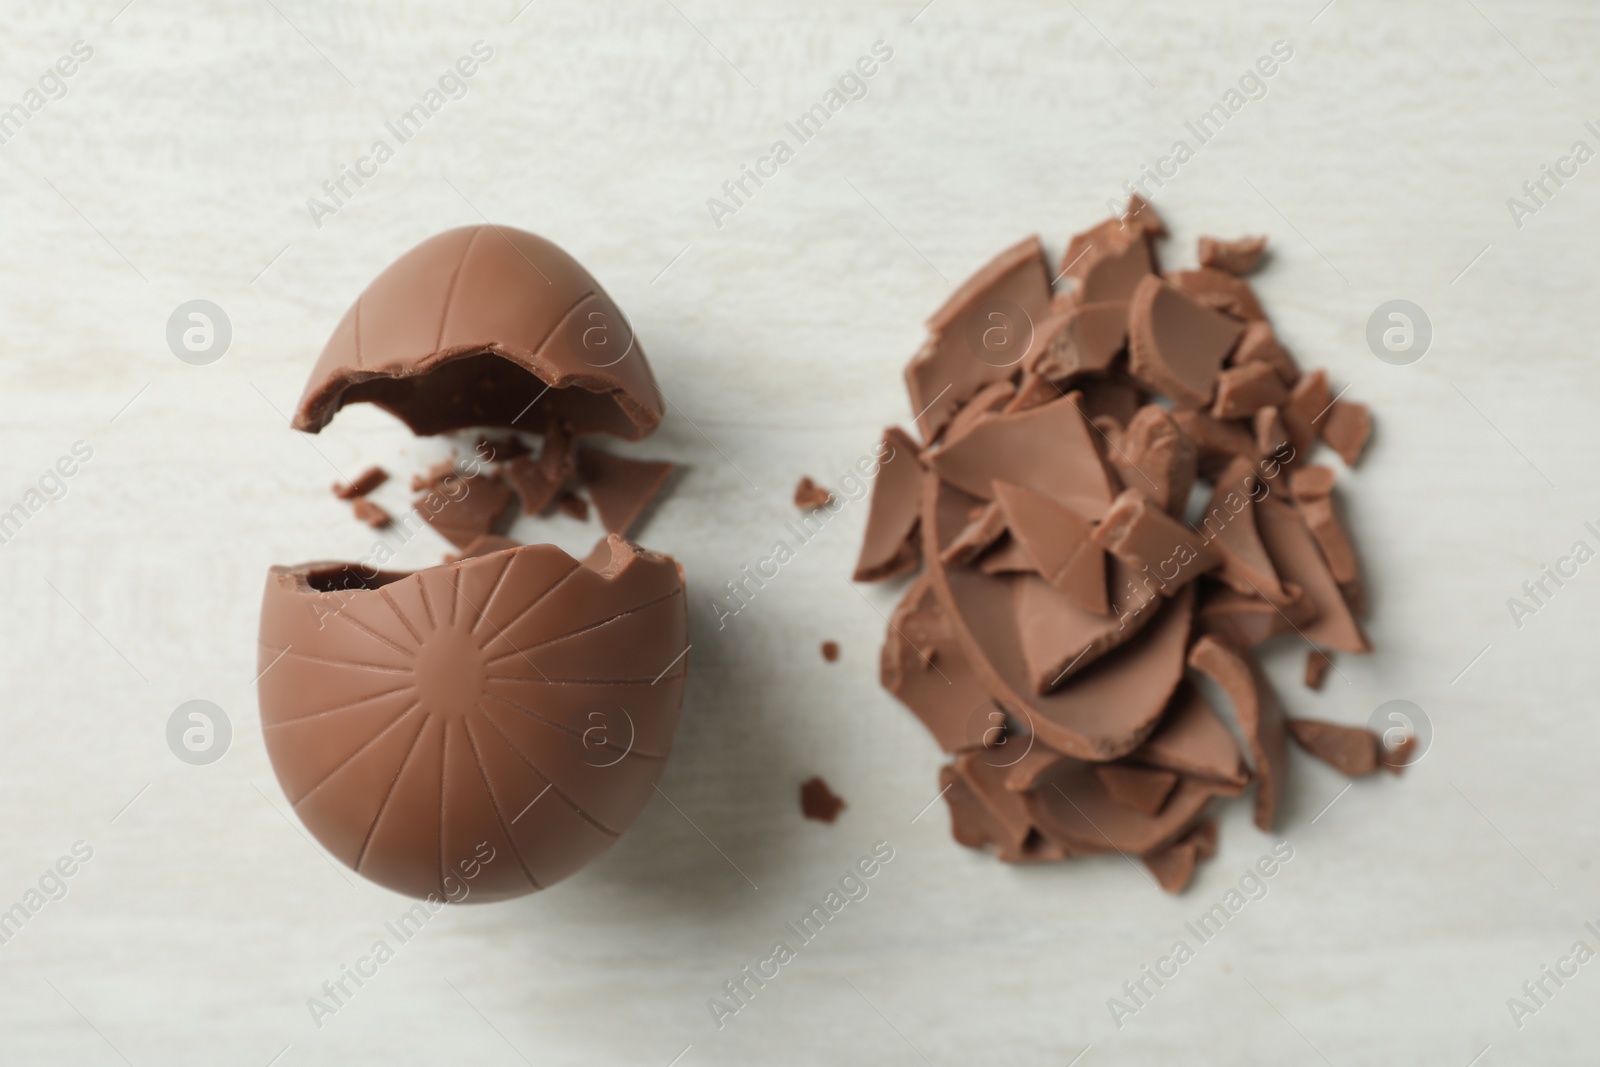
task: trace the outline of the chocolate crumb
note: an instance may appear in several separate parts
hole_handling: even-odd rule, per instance
[[[803,817],[831,824],[836,820],[839,814],[847,805],[842,798],[834,794],[822,777],[814,776],[800,785],[800,803]]]
[[[814,510],[830,506],[835,498],[830,491],[818,485],[807,475],[800,479],[794,493],[794,503],[796,507],[805,510]]]
[[[839,659],[840,651],[839,643],[829,640],[821,643],[821,653],[825,661],[831,663],[835,662]]]
[[[1322,688],[1332,663],[1332,658],[1330,653],[1317,649],[1313,649],[1308,653],[1305,670],[1305,685],[1312,690],[1318,690]]]
[[[364,497],[387,481],[389,476],[383,468],[378,466],[371,466],[347,484],[333,486],[333,494],[340,499],[348,501]]]
[[[1258,264],[1264,252],[1268,238],[1264,236],[1247,237],[1234,240],[1225,240],[1203,235],[1199,240],[1198,249],[1199,260],[1202,267],[1219,269],[1235,275],[1242,275],[1251,272]]]
[[[386,509],[362,496],[354,499],[352,507],[356,518],[375,529],[381,529],[390,526],[393,521],[392,517]]]
[[[589,514],[589,502],[571,490],[564,490],[556,501],[557,508],[564,514],[579,521],[587,521]]]

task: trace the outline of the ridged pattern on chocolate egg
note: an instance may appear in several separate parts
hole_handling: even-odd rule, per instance
[[[644,355],[620,311],[581,264],[555,244],[533,234],[503,226],[481,225],[448,230],[416,245],[378,275],[346,313],[319,358],[296,410],[295,428],[317,433],[345,403],[366,399],[392,412],[418,433],[429,434],[478,425],[515,425],[518,429],[541,431],[547,419],[558,418],[576,432],[604,432],[636,440],[656,428],[665,405]],[[536,407],[530,404],[547,386],[552,394]]]
[[[645,806],[664,766],[678,722],[687,663],[687,613],[681,572],[672,560],[644,553],[616,538],[583,564],[550,545],[526,546],[406,575],[382,574],[365,588],[341,589],[342,563],[271,569],[261,621],[260,705],[267,750],[283,790],[307,829],[336,857],[371,880],[411,896],[446,895],[446,875],[464,883],[459,864],[494,853],[470,882],[470,902],[505,899],[542,889],[577,871],[611,845]]]

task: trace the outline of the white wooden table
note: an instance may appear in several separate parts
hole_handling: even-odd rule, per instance
[[[0,20],[0,109],[24,106],[0,151],[0,513],[21,502],[28,517],[0,548],[0,911],[60,885],[0,948],[0,1059],[9,1064],[951,1064],[1553,1064],[1591,1061],[1600,963],[1585,964],[1517,1027],[1506,1004],[1600,920],[1594,778],[1600,562],[1584,567],[1518,629],[1505,603],[1600,520],[1595,421],[1600,161],[1584,165],[1518,228],[1505,202],[1580,139],[1598,150],[1592,6],[1479,0],[1109,4],[944,0],[865,4],[667,0],[359,4],[102,0],[9,7]],[[1269,663],[1292,711],[1359,723],[1388,699],[1413,700],[1433,722],[1434,746],[1406,778],[1345,782],[1298,754],[1281,830],[1294,859],[1119,1030],[1106,1006],[1274,845],[1238,803],[1225,808],[1221,851],[1180,898],[1164,896],[1119,858],[1017,871],[953,845],[936,791],[937,747],[875,681],[880,631],[900,589],[847,587],[865,508],[850,507],[721,631],[710,596],[782,534],[799,474],[830,482],[908,412],[898,375],[949,284],[1030,231],[1058,249],[1281,39],[1294,53],[1155,196],[1182,265],[1199,233],[1270,232],[1275,255],[1257,285],[1285,341],[1376,410],[1378,435],[1344,494],[1373,589],[1373,657],[1346,659],[1320,695],[1298,685],[1302,651],[1287,647]],[[318,1028],[306,1002],[368,950],[408,902],[340,872],[293,824],[265,758],[254,703],[256,609],[268,564],[361,554],[372,540],[326,489],[371,461],[409,473],[440,453],[375,410],[351,409],[309,444],[284,424],[314,357],[348,302],[382,265],[432,231],[485,218],[542,232],[586,262],[633,319],[673,408],[658,435],[632,450],[690,467],[643,537],[683,561],[692,582],[693,666],[684,723],[658,799],[603,861],[551,892],[505,905],[445,910]],[[863,901],[853,903],[720,1030],[705,1005],[879,840],[895,850]],[[1372,309],[1401,297],[1425,308],[1436,337],[1418,364],[1381,363],[1364,341]],[[225,708],[234,736],[221,762],[188,767],[167,748],[168,717],[191,698]],[[195,298],[224,308],[233,336],[221,360],[194,367],[168,350],[167,318]],[[386,129],[481,40],[494,54],[403,145]],[[805,144],[785,130],[881,40],[893,54]],[[717,227],[706,204],[780,138],[793,153]],[[395,150],[329,214],[306,205],[382,138]],[[796,784],[820,772],[849,803],[833,827],[800,820]],[[44,499],[27,493],[79,440],[94,451]],[[562,520],[517,531],[583,549],[598,529]],[[401,549],[409,566],[437,561],[444,544],[428,535]]]

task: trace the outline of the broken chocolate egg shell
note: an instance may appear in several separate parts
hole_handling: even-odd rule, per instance
[[[266,585],[260,626],[260,707],[268,755],[287,798],[310,833],[343,864],[387,888],[416,897],[446,897],[462,863],[481,863],[468,902],[508,899],[548,887],[590,863],[625,831],[649,800],[670,750],[680,713],[686,671],[687,611],[679,565],[612,536],[581,562],[551,545],[520,546],[408,574],[332,562],[271,568]]]
[[[317,362],[295,413],[294,428],[318,433],[345,404],[370,401],[404,421],[415,433],[429,435],[481,425],[540,432],[553,422],[565,423],[576,434],[600,432],[637,440],[658,426],[665,407],[652,373],[624,315],[578,261],[551,242],[530,233],[502,226],[480,225],[447,231],[421,242],[379,274],[345,314]]]

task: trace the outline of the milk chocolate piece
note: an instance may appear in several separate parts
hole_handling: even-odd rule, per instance
[[[1017,540],[1008,532],[977,560],[979,570],[984,574],[1039,573],[1032,559],[1022,548]]]
[[[1291,495],[1300,502],[1327,498],[1331,493],[1335,479],[1335,472],[1330,468],[1318,465],[1306,465],[1295,469],[1290,478]]]
[[[1320,690],[1324,684],[1332,663],[1331,654],[1322,650],[1313,648],[1308,653],[1305,669],[1304,685],[1313,690]]]
[[[551,423],[547,429],[537,459],[519,455],[503,466],[504,476],[520,500],[523,515],[539,515],[554,503],[568,481],[577,472],[572,438],[559,423]]]
[[[1262,540],[1278,572],[1285,580],[1303,589],[1317,607],[1317,617],[1302,628],[1305,638],[1319,646],[1351,653],[1371,652],[1371,647],[1349,607],[1304,519],[1296,509],[1271,499],[1265,499],[1256,504],[1257,524]]]
[[[835,794],[821,776],[813,776],[802,783],[800,787],[800,804],[804,818],[830,824],[835,822],[840,812],[847,806],[844,800]]]
[[[1157,816],[1177,785],[1179,775],[1169,771],[1154,770],[1120,762],[1097,765],[1096,770],[1109,795],[1115,800],[1151,816]]]
[[[464,478],[452,474],[446,477],[438,488],[431,489],[415,501],[415,509],[435,530],[459,548],[464,548],[480,537],[492,533],[504,514],[512,493],[510,488],[497,477],[490,475],[476,475]]]
[[[1395,775],[1400,775],[1413,759],[1418,745],[1418,741],[1415,735],[1409,735],[1392,749],[1384,749],[1380,755],[1380,760],[1386,770]]]
[[[1276,370],[1268,364],[1260,362],[1248,362],[1223,370],[1217,377],[1217,393],[1210,413],[1217,419],[1234,419],[1252,417],[1263,408],[1275,407],[1286,400],[1287,392]]]
[[[424,472],[413,476],[410,483],[411,491],[415,493],[439,487],[449,478],[461,476],[453,460],[443,460],[432,465]]]
[[[1257,787],[1255,802],[1255,824],[1264,831],[1271,831],[1281,799],[1286,768],[1286,738],[1284,716],[1275,693],[1254,660],[1208,635],[1201,637],[1190,651],[1188,664],[1208,677],[1227,693],[1233,705],[1235,718],[1250,748],[1254,762]]]
[[[1077,403],[1085,418],[1093,420],[1109,417],[1125,428],[1148,398],[1133,379],[1116,370],[1108,374],[1081,379],[1075,383],[1081,395]]]
[[[1245,321],[1264,320],[1265,315],[1249,284],[1234,275],[1216,269],[1202,268],[1197,270],[1170,272],[1164,276],[1169,283],[1201,304]]]
[[[389,889],[416,897],[449,895],[444,879],[468,860],[480,862],[470,899],[486,901],[524,895],[566,878],[608,848],[652,797],[678,722],[686,668],[687,610],[678,565],[613,537],[583,564],[550,545],[527,546],[409,574],[369,571],[356,564],[326,563],[271,568],[263,600],[258,683],[266,748],[280,785],[307,829],[339,861]],[[607,716],[606,728],[596,734],[595,709]]]
[[[1210,858],[1216,853],[1218,832],[1215,820],[1203,817],[1196,825],[1173,844],[1150,853],[1142,858],[1164,891],[1175,894],[1180,893],[1187,887],[1199,862]]]
[[[1311,719],[1298,718],[1288,720],[1288,728],[1295,741],[1310,754],[1350,777],[1364,776],[1375,772],[1378,768],[1382,745],[1380,738],[1370,730]]]
[[[944,549],[940,557],[943,563],[953,566],[967,566],[988,549],[1006,532],[1005,514],[997,502],[992,501],[969,508],[969,521],[961,531]]]
[[[464,560],[521,547],[521,543],[510,538],[491,534],[478,537],[457,553],[445,555],[444,563],[456,563]]]
[[[1148,235],[1143,225],[1125,223],[1124,219],[1108,218],[1087,230],[1074,234],[1069,240],[1063,256],[1059,277],[1074,280],[1075,287],[1072,291],[1080,303],[1087,279],[1092,269],[1104,262],[1125,253],[1134,244],[1145,246],[1147,260],[1149,243],[1146,239]],[[1143,218],[1155,218],[1154,211],[1140,200],[1140,206],[1144,209],[1137,213]]]
[[[1135,378],[1148,387],[1169,396],[1181,406],[1202,407],[1211,403],[1219,370],[1244,330],[1236,321],[1197,302],[1157,276],[1148,276],[1139,284],[1130,304],[1129,334],[1130,368]]]
[[[1354,468],[1370,436],[1372,425],[1369,409],[1364,404],[1336,399],[1320,425],[1321,436],[1341,457],[1347,465]]]
[[[1218,578],[1239,593],[1256,596],[1280,605],[1292,598],[1282,586],[1277,572],[1258,532],[1254,501],[1264,488],[1255,477],[1255,465],[1243,460],[1235,460],[1218,479],[1196,530],[1214,546],[1221,560]]]
[[[992,500],[996,480],[1030,489],[1083,514],[1100,514],[1113,496],[1112,484],[1092,440],[1096,435],[1069,396],[1045,405],[1013,414],[996,416],[978,424],[960,439],[930,454],[931,465],[946,482],[982,500]]]
[[[830,491],[814,482],[809,476],[803,476],[799,481],[794,492],[794,506],[803,510],[813,510],[831,506],[834,498]]]
[[[1091,523],[1079,514],[1038,493],[1003,482],[995,482],[996,497],[1015,545],[1032,563],[1032,568],[1076,606],[1087,612],[1104,615],[1109,611],[1104,551],[1090,540]]]
[[[1128,423],[1118,449],[1109,452],[1108,457],[1120,476],[1124,486],[1138,489],[1174,517],[1182,517],[1198,473],[1198,448],[1160,405],[1150,404],[1141,408]]]
[[[1101,522],[1093,529],[1092,541],[1121,560],[1134,571],[1154,577],[1163,595],[1170,596],[1203,573],[1219,565],[1221,558],[1213,546],[1152,502],[1136,489],[1127,489],[1117,497]]]
[[[479,437],[474,446],[474,452],[486,462],[506,462],[518,457],[531,454],[533,450],[520,438],[514,435],[502,438]]]
[[[1002,410],[1002,413],[1007,414],[1039,406],[1059,398],[1063,395],[1061,390],[1044,376],[1032,371],[1024,371],[1015,394]]]
[[[1236,275],[1248,274],[1256,267],[1265,249],[1267,241],[1265,236],[1246,237],[1233,240],[1226,240],[1209,236],[1200,236],[1198,246],[1199,261],[1202,267],[1220,270]]]
[[[1143,279],[1150,276],[1155,268],[1149,243],[1141,232],[1122,237],[1119,243],[1106,245],[1093,256],[1093,260],[1083,273],[1078,293],[1084,306],[1103,303],[1128,301]]]
[[[1187,832],[1212,795],[1211,789],[1197,780],[1182,777],[1158,816],[1148,815],[1113,798],[1102,782],[1095,764],[1072,759],[1061,761],[1035,791],[1027,795],[1028,813],[1043,834],[1074,851],[1114,849],[1132,855],[1144,855],[1161,849]]]
[[[1015,396],[1016,387],[1008,380],[991,383],[980,390],[956,412],[945,429],[941,439],[946,444],[963,436],[968,429],[986,415],[1003,410]]]
[[[879,466],[873,489],[862,547],[853,577],[858,582],[879,581],[915,568],[920,559],[920,539],[914,535],[919,517],[922,473],[915,442],[898,427],[886,430],[880,449]]]
[[[939,779],[942,793],[951,813],[952,836],[959,844],[976,849],[992,844],[998,844],[1008,836],[999,822],[977,795],[973,787],[953,763],[941,767]]]
[[[608,532],[626,536],[673,473],[674,467],[672,463],[638,460],[584,447],[579,449],[576,462],[577,472],[597,510],[602,524]]]
[[[344,404],[369,401],[394,414],[418,434],[434,434],[475,426],[500,426],[539,432],[552,421],[564,422],[577,434],[602,432],[636,440],[657,427],[665,404],[626,319],[584,268],[555,244],[532,234],[503,226],[477,225],[443,232],[412,248],[377,276],[344,316],[317,362],[295,414],[294,428],[318,433]]]
[[[1109,368],[1126,343],[1128,327],[1128,306],[1125,300],[1080,305],[1064,315],[1050,321],[1048,327],[1037,334],[1034,345],[1023,362],[1025,368],[1047,379],[1060,381],[1079,374],[1104,371]]]
[[[1319,421],[1325,419],[1331,399],[1326,372],[1320,368],[1302,375],[1290,392],[1288,400],[1280,411],[1298,454],[1305,454],[1317,437]]]
[[[557,498],[556,502],[557,510],[581,523],[587,521],[589,514],[589,506],[587,500],[571,489],[564,489]]]
[[[1035,768],[1043,769],[1055,765],[1062,757],[1036,741],[1020,758],[1007,756],[1004,752],[982,751],[969,752],[956,756],[954,766],[971,787],[974,794],[988,810],[999,833],[994,842],[1003,853],[1021,853],[1035,827],[1025,796],[1009,787],[1009,779],[1020,771],[1032,777]]]
[[[1299,380],[1300,372],[1292,358],[1278,341],[1272,327],[1265,321],[1249,321],[1231,358],[1233,366],[1244,366],[1253,363],[1263,363],[1273,368],[1285,387],[1291,387]]]
[[[353,500],[364,497],[387,481],[389,475],[381,466],[370,466],[347,484],[336,484],[333,488],[334,495],[342,500]]]
[[[1197,626],[1202,632],[1215,634],[1238,648],[1251,648],[1273,637],[1309,623],[1317,614],[1316,604],[1297,587],[1287,584],[1284,591],[1292,597],[1286,604],[1275,604],[1253,595],[1242,594],[1231,590],[1208,590],[1200,606],[1197,617]]]
[[[1218,783],[1219,791],[1239,791],[1246,785],[1250,777],[1233,736],[1196,686],[1184,683],[1178,689],[1160,725],[1147,741],[1129,756],[1129,760]]]
[[[1004,716],[970,666],[965,654],[934,592],[930,576],[919,577],[893,613],[880,658],[880,682],[918,717],[946,753],[977,747],[997,739],[991,731],[1004,724]]]
[[[905,369],[908,396],[924,441],[933,441],[960,405],[985,385],[1010,378],[1030,344],[1033,331],[1049,314],[1050,278],[1043,249],[1037,237],[1030,237],[999,255],[953,293],[929,322],[930,338]]]
[[[1253,418],[1257,455],[1262,458],[1274,457],[1280,462],[1287,462],[1292,456],[1292,439],[1277,407],[1264,407],[1257,411]]]
[[[1353,582],[1358,578],[1358,569],[1352,545],[1335,514],[1331,496],[1298,501],[1297,506],[1319,547],[1330,572],[1336,581],[1342,585]]]
[[[821,654],[825,661],[831,663],[835,662],[839,659],[840,651],[839,643],[829,640],[821,643]]]
[[[1198,468],[1200,476],[1212,480],[1236,458],[1257,459],[1257,446],[1252,434],[1233,422],[1220,422],[1202,411],[1171,411],[1171,417],[1180,430],[1195,443],[1198,453]]]
[[[377,504],[362,496],[354,499],[353,504],[353,512],[356,518],[374,529],[380,529],[390,526],[394,520],[388,511]]]
[[[1121,219],[1123,227],[1143,233],[1148,237],[1166,236],[1168,232],[1164,222],[1153,207],[1146,199],[1137,193],[1132,193]]]

